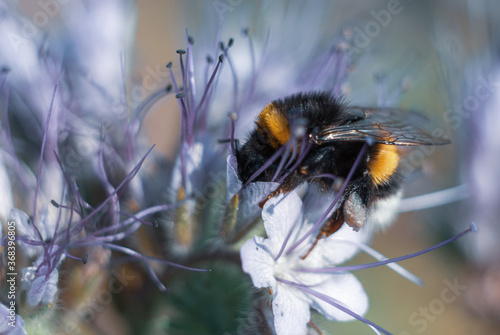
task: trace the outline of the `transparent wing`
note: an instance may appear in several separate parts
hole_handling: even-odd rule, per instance
[[[428,120],[425,116],[414,112],[388,108],[384,108],[360,107],[352,106],[345,109],[349,116],[347,123],[342,125],[322,128],[317,135],[313,135],[312,139],[318,144],[340,141],[365,141],[368,137],[372,138],[375,142],[387,144],[407,146],[414,145],[443,145],[451,142],[447,139],[439,138],[431,135],[422,128]]]

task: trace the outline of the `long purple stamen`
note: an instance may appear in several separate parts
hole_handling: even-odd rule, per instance
[[[68,257],[72,259],[82,261],[83,263],[84,259],[85,258],[74,256],[72,255],[67,252],[64,252],[64,254]]]
[[[313,143],[309,141],[308,140],[307,145],[303,146],[305,141],[306,140],[303,140],[301,148],[299,152],[299,155],[295,162],[286,174],[283,175],[278,181],[278,183],[282,183],[285,179],[289,175],[294,171],[296,170],[300,163],[304,160],[307,155],[313,144]],[[305,139],[305,135],[304,138]]]
[[[171,266],[179,268],[194,271],[205,272],[212,271],[209,269],[203,269],[193,268],[185,266],[154,257],[150,256],[145,256],[131,249],[116,245],[112,244],[104,243],[102,245],[110,249],[119,251],[128,255],[144,263],[149,274],[154,283],[156,284],[160,291],[165,292],[167,291],[166,287],[161,282],[150,264],[149,264],[148,260],[157,261],[165,264]]]
[[[34,198],[33,217],[33,228],[41,241],[43,240],[42,236],[38,229],[36,225],[37,203],[38,194],[40,186],[40,181],[45,150],[46,143],[51,115],[53,110],[53,106],[57,90],[57,85],[56,83],[53,93],[49,109],[47,116],[43,134],[41,150],[39,162],[38,167]]]
[[[200,109],[205,101],[207,97],[208,93],[218,71],[223,59],[222,54],[219,58],[215,68],[206,86],[200,102],[197,108],[198,109]]]
[[[303,284],[298,283],[275,277],[277,281],[281,282],[294,287],[301,291],[313,296],[331,305],[343,312],[364,323],[388,335],[391,335],[391,333],[371,321],[356,313],[349,308],[343,303],[331,297],[316,291]]]
[[[276,160],[280,157],[284,150],[285,150],[286,146],[281,146],[258,170],[243,184],[243,188],[244,187],[248,186],[251,182],[263,172]]]
[[[207,100],[209,93],[210,92],[214,90],[211,90],[212,84],[214,80],[215,79],[223,60],[223,55],[220,55],[218,61],[212,74],[206,86],[203,94],[199,104],[196,109],[195,113],[197,116],[199,112],[201,113],[201,117],[200,124],[201,127],[205,127],[207,123],[208,111],[208,101],[206,105],[205,102],[209,100]],[[206,106],[203,105],[205,104]]]
[[[413,197],[409,198],[402,199],[401,203],[397,212],[401,213],[420,210],[444,205],[450,203],[467,199],[470,195],[467,184],[463,184],[457,186],[435,192]]]
[[[234,139],[235,131],[235,123],[238,117],[236,113],[230,113],[229,116],[231,123],[230,140],[230,144],[231,154],[236,157],[235,137]]]
[[[371,146],[373,144],[373,140],[369,138],[364,144],[349,173],[336,196],[328,208],[314,226],[287,251],[287,254],[291,253],[297,247],[308,237],[322,225],[328,216],[339,200],[346,188],[361,161],[364,156],[364,154],[370,145]]]
[[[119,251],[143,262],[150,277],[155,284],[161,292],[165,292],[168,290],[167,289],[160,280],[154,271],[152,267],[147,261],[143,259],[144,257],[140,254],[128,248],[123,247],[112,244],[102,244],[102,246],[110,249]]]
[[[190,104],[191,108],[193,122],[192,127],[194,127],[194,121],[197,117],[195,106],[196,98],[196,91],[194,71],[194,63],[192,49],[192,44],[191,39],[188,34],[188,30],[186,27],[186,39],[187,49],[186,60],[189,91]]]
[[[252,39],[247,29],[244,30],[244,35],[247,36],[249,45],[251,60],[251,78],[249,84],[247,95],[247,99],[246,99],[245,103],[252,97],[255,89],[255,85],[257,77],[256,66],[255,52]]]
[[[97,174],[105,189],[108,194],[115,194],[111,198],[110,203],[111,201],[111,205],[112,211],[111,209],[112,221],[111,226],[117,226],[119,219],[118,215],[120,206],[119,202],[118,195],[108,178],[104,167],[104,163],[103,152],[102,147],[99,151],[97,162]]]
[[[295,138],[294,143],[292,146],[292,154],[289,159],[286,165],[285,166],[286,169],[289,169],[292,164],[293,164],[297,157],[297,155],[300,155],[300,152],[298,152],[298,142]],[[302,149],[305,143],[304,140],[305,140],[303,137],[302,142],[302,144],[301,149]]]
[[[181,111],[181,161],[182,159],[182,155],[183,145],[186,140],[190,141],[190,131],[188,111],[184,103],[183,98],[185,94],[181,92],[179,88],[175,77],[172,68],[172,64],[171,62],[166,65],[169,70],[170,75],[174,89],[176,93],[176,98],[178,99],[179,107]],[[184,52],[183,50],[178,50],[181,60],[181,68],[183,73],[182,55],[181,51]],[[183,138],[183,133],[185,135]]]
[[[279,251],[274,260],[277,261],[282,255],[291,236],[293,232],[297,226],[298,222],[298,219],[292,226],[283,242]],[[286,193],[283,199],[289,194],[291,193],[288,193],[287,195]]]
[[[67,185],[70,191],[69,190],[70,195],[72,195],[76,196],[78,205],[81,206],[79,210],[72,209],[78,214],[83,217],[83,206],[85,206],[85,208],[92,208],[80,195],[78,187],[75,180],[71,181],[69,177],[66,172],[65,172],[61,161],[59,155],[55,152],[57,151],[53,150],[54,155],[63,175]],[[58,204],[56,204],[60,206],[62,205]],[[62,208],[66,208],[68,207],[64,207]]]
[[[180,59],[180,63],[182,78],[183,90],[185,93],[186,89],[186,77],[187,73],[186,73],[183,60],[183,56],[186,52],[187,51],[181,49],[176,51],[179,55]]]
[[[138,105],[135,112],[135,116],[131,124],[133,126],[137,123],[143,113],[143,112],[147,110],[163,97],[172,92],[172,87],[170,84],[169,86],[157,90],[150,95]]]
[[[87,216],[80,221],[74,228],[73,226],[72,232],[76,232],[81,229],[82,229],[85,224],[101,209],[111,200],[111,197],[124,187],[138,172],[147,157],[151,152],[155,146],[154,144],[146,153],[141,159],[138,163],[125,178],[116,188],[114,192],[113,192],[92,212]]]
[[[53,242],[56,239],[59,228],[60,222],[61,222],[62,212],[62,208],[60,208],[58,212],[58,216],[56,222],[56,224],[52,238]],[[65,190],[63,190],[63,193],[61,198],[64,199],[65,194]],[[68,222],[71,222],[72,217],[73,213],[71,211],[70,216],[70,221]],[[51,202],[52,204],[54,203],[52,202]]]
[[[284,166],[287,161],[288,157],[290,154],[291,139],[283,146],[285,147],[283,155],[277,168],[276,171],[271,180],[271,182],[274,182],[276,179],[281,173]]]
[[[378,261],[384,261],[390,259],[377,251],[370,247],[362,243],[347,240],[343,239],[334,238],[333,241],[343,243],[347,243],[355,246],[368,254],[374,258]],[[403,277],[415,284],[419,286],[423,286],[425,282],[418,277],[407,270],[398,264],[396,263],[390,263],[385,265],[389,266],[388,267]]]
[[[190,116],[188,107],[186,106],[184,98],[185,98],[185,94],[184,93],[180,93],[176,95],[176,97],[180,103],[181,111],[183,116],[181,120],[181,122],[184,126],[182,128],[186,133],[186,143],[191,146],[192,145],[194,141],[194,137],[191,117]]]
[[[51,200],[51,203],[54,207],[59,208],[71,210],[73,211],[80,216],[83,216],[83,212],[82,212],[77,209],[73,207],[68,206],[57,203],[55,200]]]
[[[296,271],[304,272],[317,273],[335,273],[340,272],[361,270],[385,265],[392,263],[401,261],[412,258],[427,253],[447,244],[455,240],[468,233],[477,231],[477,227],[475,223],[471,222],[469,228],[454,236],[440,243],[426,249],[413,253],[407,255],[385,260],[366,264],[323,268],[313,269],[315,268],[304,268],[296,269]]]
[[[170,62],[165,66],[168,68],[169,72],[172,82],[174,89],[174,90],[178,95],[180,92],[177,82],[172,69],[172,62]]]
[[[229,65],[233,80],[233,93],[234,97],[233,104],[233,110],[234,112],[238,112],[238,81],[237,77],[236,72],[233,65],[228,53],[229,48],[232,46],[232,41],[234,40],[230,39],[227,48],[222,48],[224,55],[227,59]]]
[[[132,225],[125,230],[119,233],[115,233],[111,235],[103,235],[112,231],[116,231],[116,227],[108,227],[102,228],[87,234],[87,239],[97,239],[103,242],[111,242],[121,240],[137,231],[141,225],[143,221],[141,218],[158,212],[170,210],[176,208],[184,203],[184,201],[180,201],[170,205],[160,205],[152,207],[135,214],[136,215],[129,214],[130,218],[120,223],[119,226],[123,228],[129,225]],[[77,244],[80,242],[76,242]]]

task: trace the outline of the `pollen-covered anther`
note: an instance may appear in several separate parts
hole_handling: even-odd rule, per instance
[[[294,128],[294,132],[293,133],[296,138],[301,138],[305,136],[306,132],[306,128],[302,125],[299,125]]]

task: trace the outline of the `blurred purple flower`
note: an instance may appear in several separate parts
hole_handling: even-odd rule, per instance
[[[11,310],[4,305],[0,303],[0,334],[5,335],[26,335],[27,333],[24,327],[24,322],[23,318],[19,315],[15,314],[15,312]]]
[[[33,266],[22,269],[21,288],[27,291],[27,300],[29,305],[34,306],[38,305],[39,303],[46,304],[54,303],[54,299],[57,292],[57,284],[59,278],[57,268],[50,272],[48,264],[41,267],[39,267],[43,260],[43,255],[34,262]],[[60,260],[63,261],[64,257]]]

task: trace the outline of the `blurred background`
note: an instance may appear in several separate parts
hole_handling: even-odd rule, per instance
[[[406,178],[405,197],[412,197],[462,185],[451,197],[466,199],[441,206],[401,214],[393,226],[375,235],[372,247],[388,257],[397,257],[432,246],[467,228],[470,221],[475,221],[481,231],[430,253],[401,263],[406,268],[424,280],[426,286],[418,287],[383,267],[357,272],[370,297],[370,309],[366,317],[398,335],[421,334],[500,334],[500,247],[497,241],[500,236],[500,185],[497,177],[500,157],[500,140],[495,127],[500,127],[499,110],[500,57],[498,52],[500,3],[496,1],[449,0],[429,1],[260,1],[238,0],[191,1],[169,0],[138,0],[135,4],[129,1],[130,19],[136,30],[130,29],[131,45],[127,62],[131,85],[141,87],[142,98],[152,93],[152,84],[166,85],[169,81],[164,65],[179,58],[175,50],[186,48],[186,27],[200,59],[213,52],[219,26],[222,41],[234,38],[232,59],[242,78],[248,65],[248,56],[242,30],[248,28],[259,56],[269,36],[268,55],[282,60],[275,72],[283,76],[265,77],[259,84],[270,88],[289,85],[288,76],[308,72],[307,61],[303,59],[317,48],[325,49],[339,34],[349,40],[354,49],[351,71],[343,91],[348,101],[354,104],[374,106],[382,102],[390,106],[421,111],[430,119],[430,129],[437,129],[453,141],[451,145],[430,150],[405,153],[410,165]],[[145,118],[144,135],[170,160],[175,158],[178,146],[180,116],[175,98],[167,98],[154,105]],[[332,323],[315,314],[312,320],[332,334],[372,334],[361,322]],[[24,0],[17,2],[29,17],[44,9],[42,5]],[[102,328],[102,334],[126,334],[126,321],[119,318],[115,322],[124,326]],[[231,90],[230,75],[220,77],[219,90]],[[359,255],[351,263],[355,264],[372,261],[368,256]],[[253,119],[263,106],[255,106],[254,113],[240,117]],[[244,138],[248,128],[236,130],[236,137]]]

